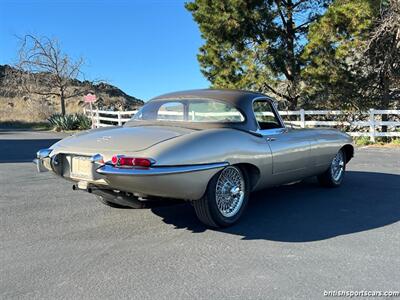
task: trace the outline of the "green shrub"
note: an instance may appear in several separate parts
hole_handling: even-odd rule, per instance
[[[359,146],[365,146],[373,144],[373,142],[371,142],[369,137],[365,136],[361,136],[363,137],[357,137],[353,138],[356,145]]]
[[[92,123],[91,119],[86,116],[85,114],[79,113],[80,114],[75,114],[76,118],[77,125],[77,129],[82,130],[87,130],[91,128],[92,124]]]
[[[48,120],[54,130],[58,131],[73,130],[81,130],[90,129],[91,127],[91,121],[88,117],[83,114],[68,114],[64,115],[64,116],[58,113],[56,113],[51,116]]]
[[[54,130],[58,131],[67,130],[73,130],[75,129],[75,125],[74,116],[72,115],[64,115],[64,116],[58,113],[51,115],[48,120]]]
[[[400,145],[400,138],[393,138],[391,142],[392,144],[398,146],[396,145]]]

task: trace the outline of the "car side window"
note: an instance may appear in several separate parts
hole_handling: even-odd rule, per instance
[[[259,125],[259,128],[262,130],[270,129],[281,128],[283,127],[272,105],[269,101],[261,100],[256,100],[258,101],[254,101],[253,106],[255,117]]]

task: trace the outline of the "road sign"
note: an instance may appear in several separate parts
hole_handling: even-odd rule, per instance
[[[84,96],[84,102],[87,103],[93,103],[97,100],[96,95],[89,93],[88,94]]]

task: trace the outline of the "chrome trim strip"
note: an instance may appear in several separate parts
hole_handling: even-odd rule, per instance
[[[116,168],[113,166],[107,164],[97,169],[96,172],[103,175],[119,175],[144,176],[163,175],[184,173],[188,173],[192,172],[208,170],[218,168],[222,168],[227,166],[230,164],[227,162],[219,162],[221,163],[216,163],[197,165],[171,166],[166,166],[147,168]]]
[[[265,130],[260,129],[256,132],[263,136],[274,135],[278,134],[282,134],[288,132],[288,129],[286,128],[275,128],[271,129],[263,129]]]

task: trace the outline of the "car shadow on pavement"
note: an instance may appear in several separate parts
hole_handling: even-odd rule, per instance
[[[36,156],[36,152],[40,149],[47,148],[55,143],[61,139],[0,139],[0,152],[1,154],[0,159],[0,163],[10,163],[31,162]]]
[[[273,188],[253,193],[247,209],[238,224],[220,231],[241,236],[246,240],[261,239],[285,242],[306,242],[322,240],[334,237],[374,229],[400,221],[400,175],[380,173],[355,171],[348,171],[341,187],[330,189],[320,187],[315,179],[308,179],[298,184]],[[183,204],[170,207],[159,207],[151,209],[154,213],[163,218],[164,223],[171,224],[180,229],[185,228],[195,233],[207,230],[197,219],[190,204]]]

